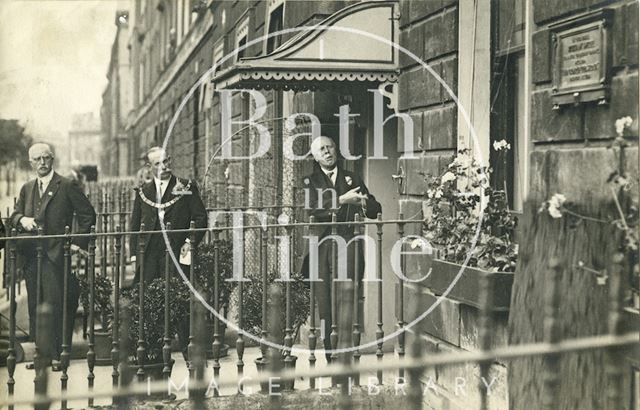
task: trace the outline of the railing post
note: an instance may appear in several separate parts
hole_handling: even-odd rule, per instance
[[[285,335],[284,339],[285,351],[284,364],[285,370],[293,370],[295,367],[295,363],[291,353],[293,344],[292,326],[291,319],[291,281],[289,277],[285,284]],[[291,225],[287,225],[285,228],[286,234],[289,239],[289,252],[288,256],[289,272],[293,266],[294,258],[293,233]],[[294,382],[293,380],[287,380],[285,383],[287,390],[293,390]],[[289,221],[287,218],[287,224]]]
[[[261,230],[260,237],[260,262],[262,286],[261,305],[262,320],[261,325],[261,347],[260,345],[262,364],[266,370],[266,366],[268,358],[268,349],[266,343],[268,335],[267,329],[268,323],[268,278],[267,274],[268,258],[268,249],[267,251],[268,241],[267,230]]]
[[[62,300],[62,351],[60,357],[62,372],[60,379],[61,383],[62,393],[66,393],[68,382],[68,374],[67,374],[70,356],[70,350],[69,341],[67,337],[68,329],[69,325],[68,320],[68,298],[69,288],[70,264],[70,249],[71,243],[70,230],[69,226],[65,226],[64,251],[63,291]],[[61,406],[63,410],[67,408],[67,401],[63,399]]]
[[[106,188],[103,188],[102,197],[102,232],[104,233],[108,232],[108,216],[107,214],[108,210],[108,206],[107,193]],[[101,264],[101,272],[102,276],[107,277],[107,245],[108,237],[103,235],[101,245],[101,256],[100,260]]]
[[[109,198],[110,212],[108,222],[109,220],[109,232],[113,232],[116,220],[116,191],[114,186],[109,194]],[[112,273],[111,271],[113,281],[115,282],[115,265],[120,264],[115,254],[111,254],[111,265]],[[115,248],[115,237],[107,236],[108,244],[108,249]]]
[[[119,219],[118,223],[120,230],[120,232],[127,231],[126,216],[125,191],[124,189],[119,193],[118,198]],[[123,246],[125,242],[121,241],[121,253],[117,263],[120,265],[120,277],[119,279],[121,284],[123,282],[126,270],[126,254],[125,250]]]
[[[189,387],[189,398],[192,403],[194,409],[200,409],[205,408],[204,401],[206,389],[201,386],[204,379],[204,369],[206,360],[204,350],[205,316],[204,308],[200,303],[194,304],[194,308],[193,312],[194,316],[195,333],[194,338],[194,345],[192,349],[193,356],[188,357],[192,364],[195,380],[197,387]],[[192,267],[194,262],[192,258]]]
[[[93,254],[95,247],[94,240],[95,236],[91,236],[89,244],[89,268],[87,274],[87,278],[89,289],[89,310],[88,314],[89,336],[87,358],[88,369],[89,371],[87,377],[89,393],[93,390],[95,377],[94,370],[96,356],[94,348],[95,346],[95,328],[94,323],[95,317],[95,272],[93,268],[94,259],[95,255]],[[93,399],[89,397],[88,404],[89,408],[93,406]],[[95,235],[95,227],[91,226],[91,233]]]
[[[119,308],[122,313],[122,321],[118,337],[119,345],[119,362],[121,373],[120,388],[127,389],[131,384],[133,377],[132,369],[128,359],[131,346],[130,347],[129,329],[131,328],[132,320],[131,321],[132,308],[127,300],[125,299]],[[130,409],[129,398],[126,396],[123,397],[113,397],[112,400],[113,405],[120,409]],[[118,309],[117,305],[114,309]]]
[[[145,229],[144,223],[142,223],[140,227],[140,232],[138,242],[139,246],[137,262],[139,269],[139,283],[138,320],[138,337],[136,353],[138,369],[136,373],[138,382],[143,383],[145,379],[145,371],[144,367],[146,360],[146,346],[144,328],[144,307],[145,287],[144,266],[145,242],[144,244],[145,237],[143,233]]]
[[[37,325],[36,338],[37,336],[37,344],[41,344],[38,357],[34,357],[34,366],[36,374],[35,383],[35,400],[47,398],[48,378],[48,374],[46,369],[51,360],[52,354],[52,349],[54,342],[52,339],[52,307],[47,303],[43,304],[38,304],[36,317]],[[50,406],[49,402],[35,404],[33,409],[40,410],[47,410]]]
[[[169,309],[171,265],[170,253],[170,249],[168,246],[165,250],[164,294],[164,321],[163,350],[162,348],[163,356],[163,380],[168,381],[171,375],[172,366],[171,349],[170,326],[170,313]],[[171,230],[171,222],[166,222],[166,230],[168,234]]]
[[[193,292],[189,292],[189,332],[187,352],[188,358],[188,367],[190,380],[193,380],[195,376],[195,367],[192,359],[195,353],[194,349],[196,348],[194,339],[195,337],[195,325],[196,327],[195,318],[195,297]],[[195,272],[195,232],[193,231],[195,228],[195,222],[191,220],[189,227],[190,254],[189,277],[189,281],[194,288],[197,288],[197,283]]]
[[[112,347],[111,354],[113,370],[112,371],[112,384],[113,388],[117,388],[120,376],[118,367],[119,357],[120,356],[118,339],[119,331],[119,311],[120,305],[119,301],[121,272],[119,263],[113,268],[117,269],[114,275],[114,285],[113,292],[114,308],[112,328]],[[121,234],[123,226],[119,225],[115,228],[118,233],[115,238],[115,249],[116,259],[119,260],[122,255],[123,236]],[[91,247],[95,248],[95,240],[90,243],[90,257],[94,259],[96,258],[91,256],[94,251]],[[91,271],[94,271],[93,262],[92,263]],[[96,232],[95,231],[92,226],[92,233]]]
[[[15,347],[16,337],[15,333],[16,327],[15,315],[16,313],[16,297],[15,292],[17,268],[16,261],[16,245],[15,240],[8,240],[7,247],[9,251],[9,296],[10,306],[9,343],[7,361],[8,378],[7,383],[9,400],[14,398],[14,393],[15,381],[14,376],[16,365]],[[11,230],[11,237],[15,238],[17,233],[15,228]],[[8,409],[13,410],[14,406],[12,405]]]
[[[624,321],[622,310],[622,305],[625,293],[625,287],[624,270],[622,265],[624,260],[624,254],[618,251],[612,256],[612,267],[610,276],[609,291],[609,305],[608,326],[609,334],[615,336],[619,336],[623,333]],[[606,392],[608,409],[620,409],[624,408],[622,387],[624,382],[623,373],[625,366],[625,361],[623,355],[623,348],[616,346],[612,346],[606,350],[606,372],[608,384]]]
[[[425,369],[424,367],[409,368],[409,387],[408,389],[409,407],[416,410],[421,410],[423,407],[423,391],[421,379]],[[421,324],[417,323],[414,327],[413,332],[413,339],[410,348],[410,353],[412,358],[417,361],[421,359],[423,352],[421,339],[423,331]],[[421,306],[415,302],[411,307],[411,319],[420,316]]]
[[[382,362],[384,354],[383,349],[383,340],[384,336],[383,323],[383,290],[382,267],[382,245],[383,231],[382,214],[378,212],[377,219],[378,223],[376,224],[377,230],[377,250],[378,254],[377,263],[377,277],[378,281],[377,288],[377,328],[376,332],[377,346],[376,354],[378,363]],[[377,374],[378,384],[383,384],[383,372],[378,369]]]
[[[241,379],[243,375],[244,364],[243,359],[245,344],[243,336],[243,326],[244,304],[244,281],[242,280],[238,282],[238,329],[236,342],[237,362],[236,361],[238,379]],[[246,239],[244,232],[244,211],[241,209],[241,216],[240,225],[243,232],[242,235],[243,249],[246,249],[245,245]],[[242,390],[242,386],[238,385],[239,394]]]
[[[558,258],[554,257],[549,262],[549,269],[547,272],[547,297],[544,308],[544,319],[543,340],[545,343],[554,344],[560,340],[560,329],[555,317],[559,306],[561,294],[560,282],[561,278],[561,264]],[[557,407],[556,399],[559,381],[559,361],[560,355],[556,353],[544,355],[543,390],[542,404],[544,409],[553,409]]]
[[[331,258],[331,274],[329,278],[331,281],[331,331],[330,336],[331,348],[333,351],[331,355],[331,362],[338,359],[338,354],[336,353],[338,341],[337,307],[337,303],[336,299],[337,297],[336,278],[338,271],[337,261],[338,255],[337,245],[336,241],[332,241]],[[337,214],[333,211],[331,220],[332,220],[331,234],[336,237],[337,233]],[[337,386],[337,380],[334,376],[332,379],[332,386]]]
[[[36,276],[36,308],[42,303],[42,278],[43,242],[41,238],[37,239],[36,254],[37,263]],[[41,320],[36,313],[35,323],[36,335],[29,335],[34,338],[35,344],[34,357],[33,362],[35,367],[37,361],[39,361],[40,349],[44,347],[38,337],[38,333],[39,325],[38,320]],[[38,226],[37,233],[39,237],[43,236],[43,228]],[[38,373],[37,371],[34,379],[34,383],[38,384]]]
[[[273,308],[269,310],[268,326],[271,342],[277,345],[282,339],[281,323],[282,305],[282,288],[276,284],[271,284],[268,291]],[[278,383],[265,383],[265,389],[269,395],[269,406],[273,409],[279,409],[282,407],[281,394],[281,388],[282,382]],[[277,375],[282,369],[282,362],[279,350],[272,347],[268,349],[268,361],[269,365],[268,370],[273,374]],[[279,381],[279,378],[274,379]]]
[[[317,344],[316,328],[315,317],[315,281],[310,279],[310,317],[309,338],[308,336],[310,353],[309,358],[309,365],[311,369],[315,368],[316,357],[315,356],[315,351]],[[312,390],[315,389],[315,378],[311,376],[310,381],[310,387]],[[311,225],[315,223],[315,216],[310,216],[309,222]],[[307,225],[305,228],[307,235],[309,235],[310,225]]]
[[[213,362],[212,366],[213,370],[213,381],[216,382],[219,380],[220,364],[219,359],[221,346],[219,330],[219,320],[218,315],[220,315],[219,292],[220,269],[219,266],[219,251],[220,242],[219,235],[220,231],[216,229],[214,231],[214,293],[213,297],[214,301],[214,308],[216,312],[214,316],[214,332],[212,346]],[[214,389],[214,397],[219,395],[218,389]]]
[[[399,287],[398,292],[399,305],[398,320],[397,325],[399,329],[398,342],[398,355],[399,359],[403,359],[405,354],[405,335],[404,324],[405,326],[404,317],[404,284],[401,278],[398,278],[398,283]],[[398,218],[400,222],[398,222],[398,235],[401,241],[404,237],[404,224],[403,222],[404,216],[401,211]],[[401,252],[400,259],[401,268],[403,272],[406,272],[406,259],[403,252]],[[404,378],[404,369],[399,367],[398,374],[399,378]]]
[[[492,331],[491,320],[491,312],[493,304],[493,284],[491,280],[491,273],[485,272],[480,276],[479,301],[480,306],[479,329],[479,334],[480,350],[485,351],[490,349]],[[491,361],[483,361],[479,363],[480,369],[480,379],[478,383],[478,388],[480,392],[481,401],[480,405],[482,410],[488,409],[488,391],[485,383],[489,378],[489,374]]]
[[[359,304],[360,282],[359,273],[361,268],[359,254],[360,256],[360,241],[356,240],[354,245],[355,247],[354,251],[355,257],[354,256],[353,289],[353,296],[354,300],[353,305],[353,320],[352,343],[354,348],[353,357],[353,363],[356,367],[360,361],[360,354],[359,347],[361,338],[359,318]],[[354,218],[354,237],[360,235],[361,230],[360,219],[360,215],[356,214]],[[359,379],[359,373],[356,373],[354,380],[354,385],[358,386],[360,384]]]

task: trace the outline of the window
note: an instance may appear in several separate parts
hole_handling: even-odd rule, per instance
[[[191,9],[190,0],[184,0],[183,4],[183,27],[183,36],[187,36],[186,35],[189,31],[190,24],[191,20]]]
[[[235,49],[236,57],[236,61],[237,61],[244,57],[246,53],[246,49],[242,48],[241,50],[240,48],[246,45],[248,41],[248,18],[245,18],[242,23],[240,23],[236,28],[235,43],[236,51]]]
[[[267,34],[269,34],[283,30],[284,16],[284,4],[281,4],[271,11],[269,15],[268,26],[268,30]],[[280,34],[275,36],[267,38],[266,53],[269,54],[279,47],[282,42],[282,35]]]
[[[224,45],[221,41],[214,47],[212,67],[213,66],[215,70],[211,73],[213,78],[217,72],[222,68],[218,65],[224,56]]]
[[[142,104],[143,99],[144,95],[144,80],[145,66],[144,62],[145,61],[141,62],[139,66],[138,81],[138,104]]]
[[[506,190],[510,208],[521,212],[524,198],[526,151],[526,125],[524,121],[526,97],[525,82],[525,15],[524,0],[492,0],[492,56],[493,64],[491,82],[490,161],[493,168],[492,181],[494,188]],[[493,142],[504,140],[512,146],[503,160],[493,148]]]

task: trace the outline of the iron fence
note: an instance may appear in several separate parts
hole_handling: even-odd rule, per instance
[[[627,346],[638,342],[638,332],[623,334],[622,317],[624,284],[621,258],[616,258],[611,271],[608,335],[567,340],[562,340],[558,330],[556,315],[561,297],[559,278],[563,267],[559,260],[551,259],[547,275],[549,297],[544,307],[544,343],[490,349],[492,294],[492,283],[485,274],[480,281],[479,352],[425,355],[417,337],[406,352],[403,281],[397,278],[397,361],[384,363],[383,298],[384,287],[391,284],[382,280],[382,245],[385,226],[395,226],[398,239],[403,240],[407,224],[420,224],[421,220],[405,219],[401,213],[397,219],[338,222],[334,214],[332,222],[299,222],[294,218],[240,226],[241,232],[256,232],[259,275],[262,284],[259,376],[253,381],[266,383],[275,378],[285,381],[307,376],[313,389],[319,377],[332,377],[332,386],[341,386],[343,407],[352,399],[347,390],[360,384],[359,375],[364,372],[375,372],[378,384],[383,384],[383,372],[396,372],[400,378],[408,380],[409,401],[413,408],[421,408],[423,391],[420,385],[420,377],[426,369],[463,363],[479,364],[481,376],[487,378],[492,361],[543,355],[546,370],[542,403],[545,408],[553,408],[558,386],[557,360],[560,354],[604,348],[608,360],[607,375],[611,382],[607,397],[609,408],[623,408],[622,382],[623,352]],[[16,236],[15,230],[6,238],[8,293],[11,304],[7,366],[8,407],[25,404],[47,409],[55,401],[66,409],[68,400],[83,398],[92,407],[95,398],[112,397],[113,405],[122,406],[149,393],[165,393],[172,370],[170,316],[171,279],[175,272],[169,248],[165,253],[163,279],[164,303],[162,317],[162,382],[146,384],[149,368],[145,320],[145,242],[141,239],[136,253],[140,280],[137,298],[129,308],[120,299],[125,270],[131,267],[125,256],[127,244],[133,236],[188,234],[194,244],[199,231],[207,234],[205,242],[213,246],[212,294],[205,296],[215,311],[220,313],[223,282],[221,253],[222,237],[230,238],[237,225],[213,224],[206,228],[172,229],[127,231],[126,210],[124,205],[114,211],[102,207],[102,231],[93,227],[88,234],[72,234],[69,226],[63,235]],[[340,288],[333,281],[331,289],[333,319],[330,337],[333,354],[327,367],[316,367],[318,332],[315,310],[316,283],[309,281],[309,371],[298,371],[291,353],[294,341],[292,313],[301,306],[292,306],[292,280],[269,285],[269,271],[281,267],[281,259],[269,265],[271,259],[280,258],[274,247],[276,234],[287,239],[291,267],[301,237],[295,232],[318,226],[329,226],[333,235],[337,235],[339,227],[349,226],[357,237],[366,226],[375,232],[377,247],[376,270],[376,364],[361,364],[359,347],[364,324],[360,322],[357,302],[351,323],[341,322],[335,304],[339,292],[351,292],[355,301],[359,294],[359,280]],[[19,277],[17,267],[17,246],[20,241],[37,241],[37,282],[41,283],[44,241],[59,240],[64,243],[64,269],[63,300],[69,299],[69,279],[73,268],[71,246],[72,239],[89,238],[86,262],[77,269],[84,270],[89,288],[87,375],[87,392],[68,394],[69,379],[70,345],[66,331],[70,325],[65,314],[63,318],[60,395],[47,395],[49,381],[45,366],[51,358],[51,310],[47,303],[38,303],[35,363],[34,398],[15,397],[16,343],[15,299]],[[194,292],[189,292],[188,343],[189,396],[196,406],[204,400],[212,379],[218,387],[232,383],[221,378],[221,317],[213,315],[212,373],[210,381],[205,376],[206,315]],[[113,307],[111,366],[111,393],[95,392],[95,285],[97,276],[107,276],[110,271],[113,282]],[[238,333],[236,343],[236,375],[241,379],[244,371],[245,330],[242,323],[244,303],[244,281],[237,284]],[[199,289],[197,266],[199,248],[190,247],[191,262],[187,274],[193,287]],[[343,332],[350,333],[354,354],[337,354],[339,336]],[[331,252],[333,279],[337,278],[338,247],[334,240]],[[488,409],[487,390],[480,388],[480,408]],[[137,340],[129,340],[136,314],[137,318]],[[284,334],[280,334],[278,320],[284,310]],[[263,207],[255,209],[288,210],[283,206]],[[406,267],[406,255],[400,252],[400,266]],[[364,245],[357,239],[353,245],[358,249]],[[250,207],[238,207],[237,211],[247,211]],[[296,207],[287,207],[291,215]],[[282,344],[282,349],[274,348],[274,344]]]

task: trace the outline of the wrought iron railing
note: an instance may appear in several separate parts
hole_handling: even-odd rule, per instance
[[[329,223],[286,221],[242,226],[241,231],[257,231],[260,274],[263,287],[260,345],[262,363],[266,364],[254,382],[268,382],[272,376],[284,381],[307,376],[313,389],[319,377],[331,376],[334,386],[340,385],[343,393],[342,404],[348,404],[351,398],[346,389],[360,384],[359,375],[363,372],[376,372],[378,383],[383,384],[383,372],[396,371],[399,377],[408,379],[408,398],[414,408],[421,408],[422,394],[419,377],[428,368],[469,363],[479,363],[482,377],[488,378],[490,362],[497,359],[507,360],[530,356],[543,356],[546,370],[542,402],[545,408],[551,408],[558,393],[557,357],[562,354],[593,349],[604,349],[611,365],[607,367],[607,375],[612,382],[608,394],[609,408],[622,408],[622,348],[638,341],[638,332],[623,334],[620,326],[624,285],[621,266],[612,268],[608,335],[562,341],[558,329],[556,315],[560,301],[560,280],[561,264],[555,259],[551,261],[548,277],[548,297],[544,309],[544,343],[490,349],[492,285],[487,276],[482,278],[479,291],[481,304],[479,325],[480,351],[466,353],[426,355],[421,350],[419,338],[415,338],[406,358],[403,281],[398,277],[397,359],[392,363],[384,362],[383,287],[395,285],[383,280],[382,247],[385,225],[395,226],[399,240],[404,238],[405,226],[422,222],[400,216],[394,220],[377,220],[337,222],[336,217]],[[125,405],[128,400],[150,393],[164,393],[172,371],[169,320],[170,279],[174,270],[169,250],[165,252],[163,343],[162,353],[164,382],[147,384],[147,341],[145,337],[145,291],[144,240],[138,241],[137,257],[140,280],[137,304],[138,325],[135,352],[129,344],[131,313],[120,301],[123,273],[126,266],[125,245],[132,236],[187,233],[194,244],[198,232],[205,232],[214,247],[213,292],[210,300],[216,312],[220,312],[221,262],[219,256],[219,239],[238,226],[215,226],[199,229],[192,223],[190,229],[149,231],[143,226],[139,232],[127,231],[118,223],[113,228],[107,223],[99,233],[93,226],[88,234],[72,234],[69,226],[63,235],[16,236],[15,229],[7,239],[9,300],[15,302],[18,277],[16,260],[18,242],[28,240],[37,241],[37,281],[41,284],[44,241],[59,240],[64,243],[64,272],[63,299],[68,300],[72,264],[71,241],[80,237],[90,239],[84,267],[89,286],[89,334],[87,360],[87,392],[69,394],[70,343],[67,339],[68,319],[63,314],[60,395],[46,395],[49,382],[45,366],[51,355],[51,309],[44,303],[38,303],[34,398],[15,397],[16,343],[15,303],[11,303],[8,356],[7,360],[9,408],[19,404],[29,404],[43,409],[57,401],[66,409],[68,400],[84,398],[90,407],[98,397],[112,397],[115,405]],[[340,226],[350,226],[355,236],[361,234],[364,227],[375,229],[377,247],[376,270],[376,365],[361,364],[359,349],[363,328],[359,320],[358,303],[354,303],[353,323],[338,320],[337,292],[352,292],[357,301],[359,281],[338,290],[334,281],[332,288],[333,318],[330,339],[333,352],[331,365],[316,368],[318,329],[315,319],[316,284],[311,280],[308,288],[310,305],[308,349],[309,371],[297,371],[291,355],[293,346],[291,281],[268,285],[269,258],[279,257],[268,249],[268,241],[280,232],[289,238],[289,258],[297,254],[294,230],[330,225],[332,234],[337,235]],[[112,371],[112,392],[95,392],[94,305],[96,275],[108,275],[107,265],[111,266],[114,307],[111,359]],[[189,308],[188,368],[190,377],[189,396],[197,405],[202,402],[211,383],[205,376],[205,312],[194,293],[190,291]],[[245,331],[243,327],[243,281],[237,287],[239,327],[236,343],[237,377],[241,378],[244,371]],[[220,317],[214,314],[212,378],[218,386],[231,383],[220,378]],[[341,332],[352,332],[353,356],[336,354]],[[196,262],[199,249],[191,247],[190,283],[197,288]],[[331,252],[334,280],[337,274],[338,248],[334,241]],[[285,316],[284,336],[277,329],[278,314],[283,305]],[[488,408],[487,391],[480,388],[481,396],[480,408]],[[96,250],[102,244],[101,264],[98,270]],[[406,267],[406,255],[400,252],[400,267]],[[135,372],[129,360],[129,356],[135,356]],[[272,294],[272,303],[268,305],[267,288]],[[361,240],[355,240],[354,247],[362,247]],[[125,213],[122,209],[114,214],[120,218]],[[282,352],[272,344],[283,344]],[[248,207],[240,207],[237,211],[246,211]],[[36,300],[43,301],[39,293]]]

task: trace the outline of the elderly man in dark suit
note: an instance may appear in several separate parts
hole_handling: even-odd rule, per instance
[[[173,176],[171,168],[171,159],[161,147],[152,147],[147,154],[149,166],[153,173],[153,180],[142,185],[138,190],[134,203],[130,228],[134,231],[138,231],[144,222],[145,230],[152,230],[157,231],[162,229],[161,218],[165,225],[170,222],[172,229],[188,229],[192,220],[197,228],[203,228],[207,226],[207,213],[195,182]],[[145,242],[144,261],[144,279],[145,283],[164,275],[166,243],[162,234],[151,234],[142,236]],[[174,255],[180,258],[184,270],[190,251],[190,247],[198,244],[191,244],[188,232],[181,232],[168,235]],[[131,241],[132,260],[136,261],[139,243],[138,236],[133,234]],[[196,242],[200,241],[204,235],[204,231],[196,233]],[[134,283],[139,281],[140,272],[137,268]]]
[[[13,227],[22,233],[37,234],[38,228],[42,228],[45,235],[63,235],[66,227],[72,227],[75,212],[77,229],[75,233],[88,233],[96,220],[96,214],[91,204],[76,183],[54,172],[53,167],[54,156],[50,146],[42,143],[36,143],[29,148],[29,159],[37,177],[23,185],[13,213],[10,218]],[[49,303],[53,310],[53,320],[54,360],[59,358],[62,348],[62,344],[66,342],[70,349],[75,316],[78,305],[79,289],[77,278],[69,272],[64,272],[64,240],[56,238],[43,241],[43,252],[41,286],[41,295],[43,303]],[[24,270],[28,296],[28,306],[30,322],[30,336],[34,339],[37,301],[37,246],[34,241],[26,242],[18,241],[19,253],[24,262]],[[64,336],[62,332],[63,312],[63,289],[64,275],[68,275],[67,316],[67,331]],[[71,246],[72,251],[87,247],[89,239],[85,238],[73,238]],[[54,369],[58,366],[54,362]]]
[[[303,179],[308,201],[305,206],[310,216],[314,216],[317,222],[332,222],[332,213],[336,213],[338,222],[353,221],[356,215],[373,219],[381,212],[381,205],[369,191],[359,175],[344,169],[338,165],[338,158],[334,141],[327,137],[322,136],[312,140],[311,151],[315,161],[313,173]],[[331,258],[333,241],[327,238],[331,233],[331,226],[317,226],[310,229],[309,234],[318,238],[317,268],[316,301],[318,307],[320,319],[324,321],[324,342],[325,350],[331,350],[330,336],[332,321],[331,286],[332,278],[337,276],[331,272],[332,263]],[[348,279],[354,280],[355,259],[359,259],[359,269],[356,280],[362,280],[364,269],[364,257],[361,246],[357,256],[352,242],[346,249],[346,258],[339,258],[339,261],[347,265],[342,267],[347,273]],[[339,291],[336,300],[336,318],[347,321],[350,329],[353,316],[353,298],[349,296],[343,299],[344,293]],[[348,243],[354,236],[354,226],[339,225],[336,233]],[[313,275],[308,274],[315,269],[314,265],[309,266],[311,261],[308,254],[303,265],[304,276],[310,276],[313,281]],[[338,347],[350,346],[350,331],[349,334],[339,334]],[[338,249],[338,253],[344,255],[344,249]]]
[[[195,182],[172,175],[171,159],[161,147],[153,147],[147,152],[148,164],[153,173],[153,180],[142,185],[137,191],[132,212],[131,227],[132,231],[139,231],[143,222],[145,230],[157,231],[162,230],[161,219],[166,230],[166,224],[171,223],[171,229],[186,229],[190,227],[190,222],[194,221],[196,229],[207,227],[207,213]],[[162,233],[143,235],[144,245],[144,283],[149,283],[154,279],[163,277],[165,269],[166,242]],[[191,243],[189,232],[169,233],[168,237],[174,256],[179,259],[180,267],[188,277],[190,262],[190,247],[197,245],[204,235],[204,230],[195,235],[196,243]],[[178,331],[180,345],[186,360],[189,329],[189,320],[184,319]],[[139,236],[133,234],[131,241],[132,261],[136,261],[138,256]],[[139,263],[133,283],[139,283],[141,273]]]

